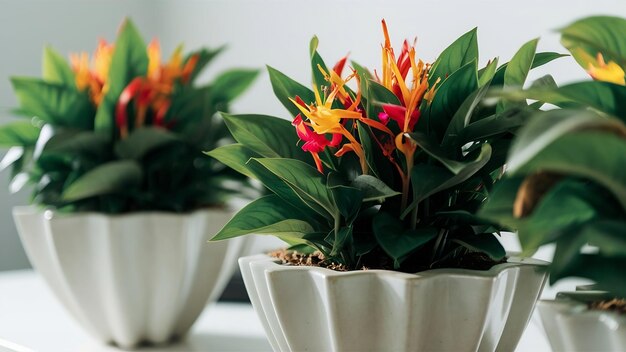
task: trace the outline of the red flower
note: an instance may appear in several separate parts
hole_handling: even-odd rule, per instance
[[[339,145],[342,139],[342,135],[337,133],[332,135],[332,139],[329,141],[323,134],[319,134],[312,130],[303,120],[300,113],[293,119],[292,125],[296,127],[297,134],[300,139],[305,142],[302,147],[303,150],[312,154],[318,170],[323,173],[322,163],[318,153],[323,151],[326,146],[335,147]]]
[[[386,125],[390,119],[394,120],[400,128],[404,128],[405,119],[406,113],[406,108],[402,106],[389,104],[383,104],[382,107],[384,112],[379,113],[379,119]],[[420,111],[416,108],[412,113],[408,123],[408,127],[411,132],[414,128],[415,124],[418,122],[420,115]]]

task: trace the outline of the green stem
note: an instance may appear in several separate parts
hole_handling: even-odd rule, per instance
[[[447,233],[446,229],[440,229],[437,239],[433,248],[433,252],[431,257],[430,266],[431,267],[439,257],[440,247],[442,247],[445,241],[444,238],[445,237]]]
[[[413,159],[413,155],[407,156],[405,154],[407,166],[406,169],[406,173],[402,179],[403,184],[402,187],[401,213],[402,211],[403,213],[407,206],[408,200],[411,177],[410,177],[414,161]]]
[[[412,211],[410,221],[410,227],[412,230],[416,229],[417,221],[417,217],[419,205],[418,203]]]
[[[340,213],[337,211],[334,215],[334,233],[335,237],[333,243],[331,253],[331,255],[335,255],[339,254],[339,248],[337,248],[339,232],[340,231],[341,217]]]

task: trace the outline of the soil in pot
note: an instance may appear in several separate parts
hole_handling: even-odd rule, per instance
[[[442,268],[455,268],[475,270],[488,270],[495,265],[507,262],[506,257],[499,261],[494,261],[485,254],[476,252],[467,252],[467,253],[445,260],[438,262],[431,267],[422,267],[411,265],[396,271],[413,272],[417,272],[431,269]],[[315,252],[311,254],[307,254],[287,249],[280,249],[267,254],[280,260],[282,264],[298,266],[314,266],[326,268],[337,271],[349,271],[350,269],[345,265],[328,261],[321,252]],[[395,270],[392,260],[383,255],[378,256],[369,256],[370,260],[365,260],[363,264],[358,270],[378,269],[387,270]],[[374,261],[370,258],[376,258]]]
[[[612,298],[614,299],[607,300],[588,302],[588,308],[592,310],[598,310],[615,312],[621,314],[626,314],[626,299]]]

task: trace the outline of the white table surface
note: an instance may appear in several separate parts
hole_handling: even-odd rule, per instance
[[[0,352],[16,351],[69,352],[112,352],[121,351],[113,347],[101,345],[84,332],[56,300],[39,275],[30,270],[0,273]],[[159,352],[164,351],[259,351],[272,351],[265,337],[261,324],[250,305],[233,303],[217,303],[207,307],[184,341],[167,347],[145,348],[141,351]],[[550,348],[535,315],[522,338],[516,352],[549,352]]]

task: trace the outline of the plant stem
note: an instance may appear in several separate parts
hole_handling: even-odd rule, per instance
[[[410,227],[413,231],[416,227],[417,223],[417,217],[419,205],[418,203],[413,210],[412,210],[410,222]]]
[[[441,228],[439,232],[437,239],[434,246],[432,256],[431,255],[430,268],[435,262],[437,258],[438,260],[440,249],[440,247],[442,247],[445,241],[444,238],[445,237],[447,233],[446,229]]]
[[[408,201],[410,184],[411,179],[410,176],[414,161],[413,159],[414,157],[412,153],[409,155],[405,155],[406,159],[406,163],[407,165],[405,174],[402,178],[402,191],[401,210],[402,212],[406,209]]]
[[[340,229],[341,218],[340,217],[340,213],[337,211],[334,215],[334,242],[332,246],[331,253],[331,255],[335,255],[339,254],[338,242],[338,238]]]

